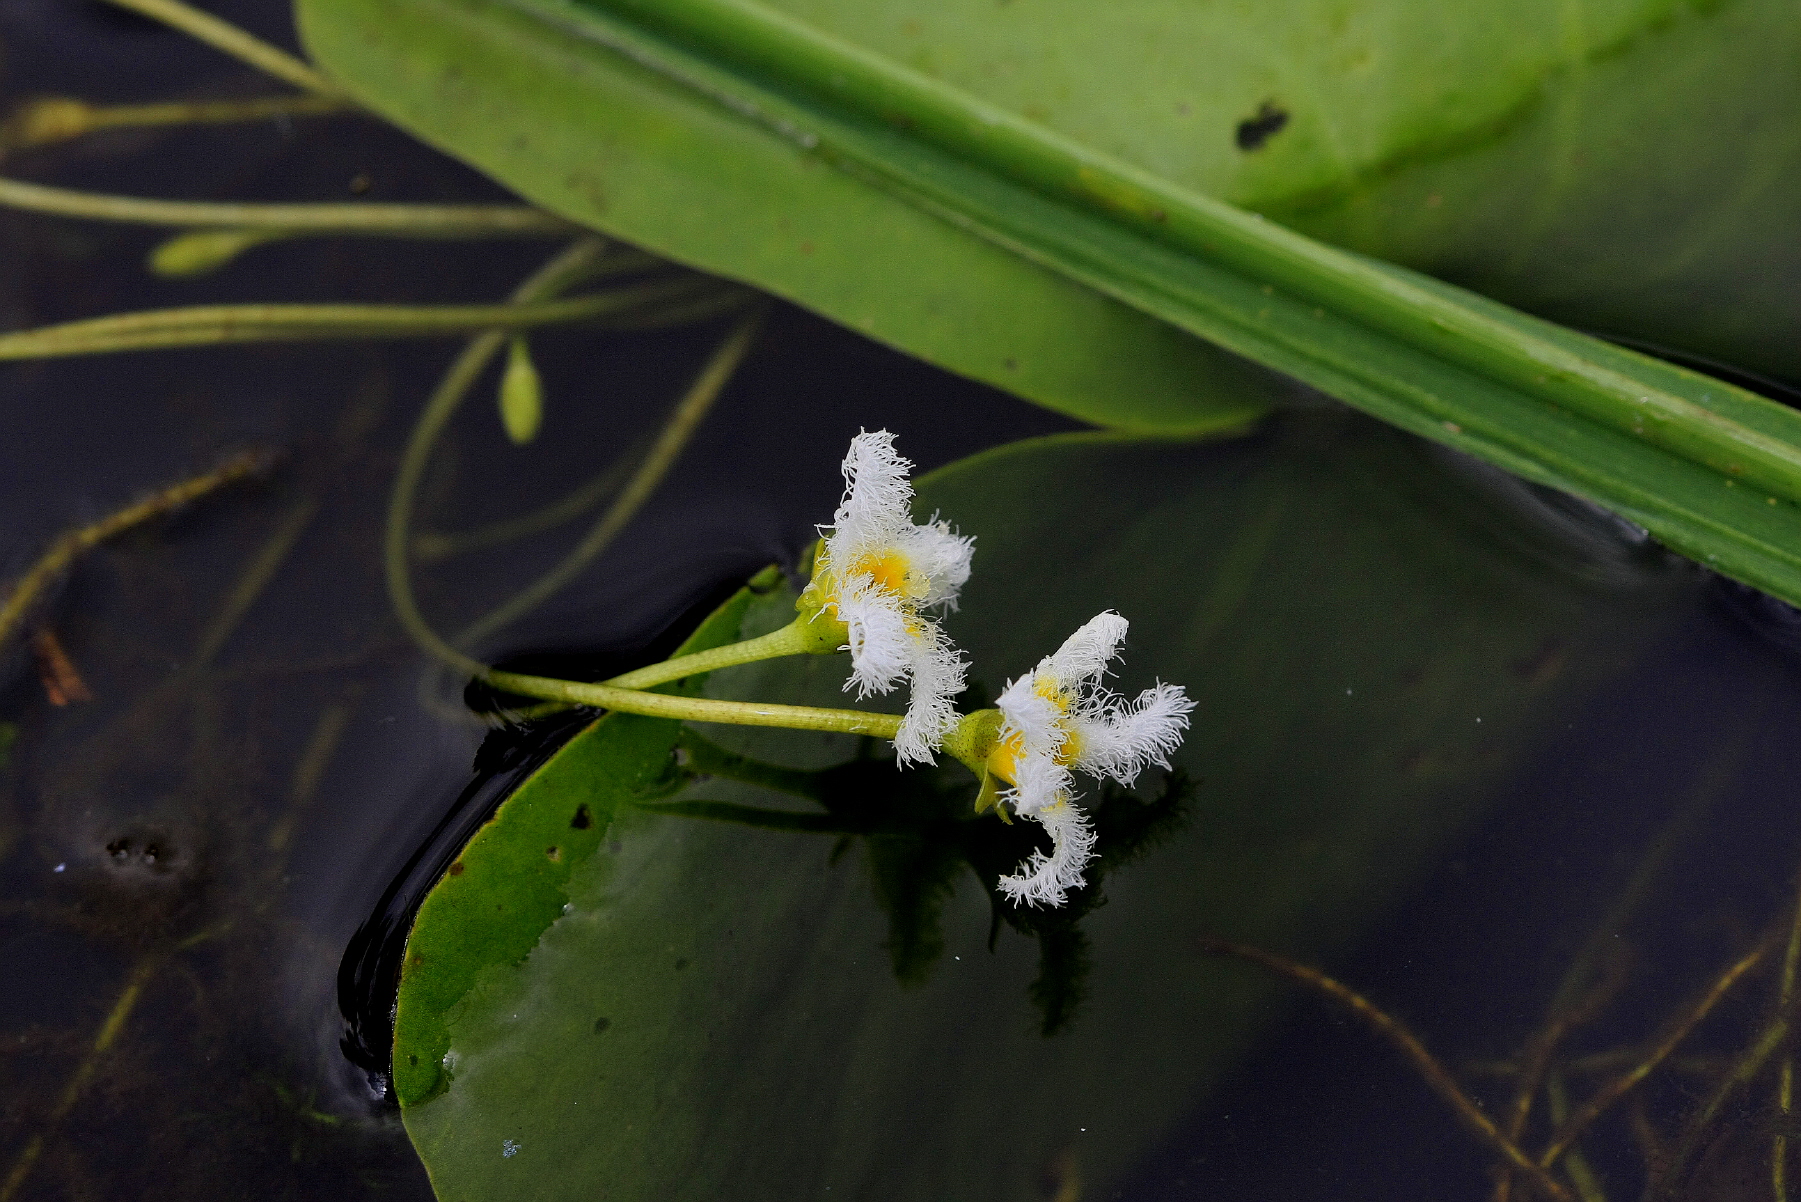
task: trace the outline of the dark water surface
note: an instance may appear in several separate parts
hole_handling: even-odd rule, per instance
[[[349,938],[464,786],[483,730],[442,714],[456,699],[391,619],[381,577],[381,523],[400,445],[457,343],[432,341],[136,354],[0,366],[0,577],[20,575],[55,535],[248,446],[282,453],[273,473],[119,540],[82,561],[45,615],[94,699],[53,707],[31,658],[14,647],[0,663],[0,719],[18,729],[0,788],[0,1174],[12,1198],[429,1198],[429,1188],[398,1123],[340,1051],[335,977]],[[1713,583],[1672,612],[1669,633],[1640,663],[1558,720],[1536,760],[1509,777],[1504,805],[1336,975],[1395,1011],[1500,1109],[1510,1088],[1498,1071],[1538,1026],[1567,967],[1655,847],[1665,847],[1644,898],[1598,954],[1625,982],[1607,1015],[1580,1033],[1582,1053],[1639,1045],[1783,913],[1801,844],[1798,628],[1787,610]],[[857,428],[889,427],[922,468],[1068,423],[990,390],[941,374],[790,309],[782,310],[661,490],[613,549],[572,587],[479,650],[486,656],[580,652],[597,662],[639,659],[682,613],[769,561],[790,559],[837,500],[841,449]],[[1137,1198],[1481,1198],[1487,1159],[1399,1057],[1339,1011],[1304,998],[1223,1092],[1174,1132],[1121,1196]],[[503,297],[554,244],[439,245],[341,240],[272,245],[198,281],[157,281],[141,268],[155,232],[0,212],[0,326],[21,328],[120,310],[231,300],[487,301]],[[421,500],[421,527],[453,531],[533,509],[571,490],[657,423],[724,325],[645,335],[546,333],[532,340],[549,394],[545,434],[524,450],[505,441],[483,385],[443,443]],[[206,199],[348,199],[493,199],[495,187],[372,120],[344,117],[171,132],[119,132],[7,157],[8,175],[100,191]],[[156,26],[82,0],[9,0],[0,7],[0,102],[49,92],[117,103],[267,92],[255,74]],[[459,628],[558,559],[581,524],[418,569],[421,600],[439,629]],[[1668,1138],[1766,1016],[1767,981],[1730,1002],[1647,1094],[1646,1125]],[[1686,1197],[1763,1197],[1770,1106],[1761,1077]],[[1630,1124],[1614,1117],[1589,1149],[1611,1198],[1633,1196],[1641,1162]],[[253,0],[211,6],[265,36],[292,44],[282,4]]]

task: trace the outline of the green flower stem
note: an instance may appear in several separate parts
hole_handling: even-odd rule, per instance
[[[1620,369],[1579,336],[1507,320],[1504,312],[1381,263],[1313,241],[1256,215],[1208,197],[755,0],[604,0],[601,6],[726,59],[789,92],[922,140],[953,157],[1230,271],[1401,342],[1409,348],[1505,384],[1555,409],[1566,410],[1789,500],[1801,501],[1801,446],[1762,428],[1792,425],[1780,411],[1721,399],[1719,412]],[[969,198],[933,193],[904,166],[830,124],[791,112],[766,116],[770,126],[809,149],[872,175],[955,219]],[[713,85],[670,64],[656,66],[679,82],[708,94]],[[1449,413],[1444,397],[1413,397],[1414,408]]]
[[[235,100],[187,101],[121,105],[94,105],[74,97],[46,96],[19,105],[0,130],[0,150],[48,145],[106,129],[253,122],[279,118],[323,116],[362,111],[346,98],[332,95],[298,94]]]
[[[942,749],[970,769],[978,778],[986,782],[989,777],[986,762],[996,746],[1004,720],[998,709],[988,708],[963,715],[943,740]]]
[[[343,94],[336,85],[303,61],[227,22],[177,0],[110,0],[114,4],[170,26],[273,77],[314,93],[337,97]]]
[[[499,671],[487,671],[483,678],[494,686],[520,695],[603,708],[614,711],[689,721],[783,728],[863,735],[891,739],[897,736],[903,716],[863,711],[714,700],[646,692],[603,684],[587,684]]]
[[[799,654],[835,652],[843,646],[843,625],[829,621],[812,622],[803,617],[775,631],[738,643],[717,647],[648,666],[610,679],[603,683],[616,688],[643,689],[721,668]]]
[[[141,198],[84,192],[0,177],[0,205],[63,217],[178,227],[222,227],[279,231],[289,233],[378,235],[432,239],[466,239],[497,237],[563,237],[579,232],[579,227],[548,212],[525,205],[347,203],[223,203]]]
[[[694,276],[680,276],[570,298],[518,304],[447,305],[317,304],[257,304],[204,306],[113,315],[0,335],[0,361],[237,343],[372,338],[433,337],[491,328],[508,330],[618,318],[629,323],[643,309],[721,292],[722,284]]]

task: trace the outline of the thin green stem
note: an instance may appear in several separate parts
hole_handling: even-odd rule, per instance
[[[567,237],[580,231],[574,224],[545,211],[525,205],[363,203],[242,203],[166,200],[84,192],[0,177],[0,205],[39,213],[72,218],[176,227],[223,227],[314,234],[346,234],[437,239],[470,239],[496,237]]]
[[[554,324],[603,323],[616,316],[631,324],[635,311],[722,290],[716,281],[686,275],[569,298],[517,304],[455,305],[306,304],[258,304],[205,306],[115,315],[0,335],[0,361],[254,342],[443,336],[478,329],[514,330]]]
[[[346,98],[328,95],[302,94],[235,100],[188,101],[125,105],[94,105],[77,98],[60,96],[39,97],[19,105],[0,128],[0,151],[48,145],[108,129],[253,122],[281,118],[324,116],[360,111]]]
[[[391,606],[404,629],[418,645],[439,660],[471,675],[484,675],[487,666],[447,644],[423,618],[413,589],[407,550],[416,493],[437,440],[471,386],[506,341],[503,329],[490,329],[471,339],[442,379],[417,420],[402,455],[390,495],[384,541],[384,568]],[[529,305],[551,295],[596,266],[607,251],[607,244],[599,238],[584,238],[570,245],[520,284],[511,298],[515,305]]]
[[[785,728],[862,735],[891,739],[896,738],[904,716],[863,711],[692,698],[490,670],[481,674],[488,684],[519,695],[596,707],[620,712],[690,721]]]
[[[802,623],[798,621],[770,633],[737,643],[717,647],[648,666],[607,680],[604,684],[619,688],[645,689],[676,680],[727,667],[815,651],[815,643]]]
[[[314,93],[336,97],[344,95],[340,88],[305,62],[227,22],[177,0],[109,0],[114,4],[166,24],[213,48],[250,65],[273,77]]]
[[[732,326],[673,409],[649,450],[606,512],[560,563],[516,595],[457,634],[455,643],[469,646],[525,615],[563,588],[607,548],[655,492],[742,361],[761,326],[766,311],[759,305]]]
[[[649,443],[645,441],[635,445],[617,460],[559,500],[518,517],[494,521],[463,531],[426,531],[414,536],[411,548],[416,563],[430,563],[522,539],[560,526],[581,516],[619,491],[635,460],[641,458]]]
[[[1578,1147],[1573,1147],[1563,1158],[1563,1167],[1581,1202],[1606,1202],[1605,1195],[1593,1170]],[[1546,1075],[1545,1086],[1552,1124],[1560,1125],[1568,1121],[1569,1107],[1567,1091],[1561,1074],[1553,1069]]]

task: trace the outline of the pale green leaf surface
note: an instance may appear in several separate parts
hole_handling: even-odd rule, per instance
[[[1031,1199],[1064,1163],[1099,1197],[1215,1083],[1270,1014],[1271,989],[1251,972],[1194,954],[1196,935],[1237,937],[1318,961],[1343,953],[1406,890],[1432,856],[1490,806],[1555,716],[1621,668],[1698,597],[1696,576],[1593,521],[1561,518],[1524,488],[1355,417],[1288,417],[1255,439],[1214,446],[1070,435],[990,452],[925,479],[918,500],[978,537],[974,576],[951,626],[990,696],[1102,607],[1118,607],[1134,624],[1118,686],[1129,692],[1160,678],[1187,684],[1199,705],[1179,762],[1199,782],[1184,827],[1101,882],[1108,902],[1080,919],[1092,960],[1087,997],[1064,1028],[1047,1039],[1030,992],[1041,971],[1035,941],[1006,925],[988,951],[991,880],[957,859],[956,839],[1008,831],[993,819],[881,830],[849,839],[654,811],[668,799],[762,807],[794,825],[827,817],[804,798],[719,777],[686,783],[674,725],[608,716],[570,744],[501,809],[427,901],[410,946],[427,952],[402,981],[396,1048],[405,1121],[442,1199],[768,1199],[810,1196]],[[839,656],[722,670],[704,683],[709,695],[843,703]],[[795,770],[827,767],[857,752],[841,737],[712,726],[703,733],[721,747]],[[755,634],[786,621],[791,593],[741,594],[695,641]],[[878,765],[865,780],[867,809],[880,814],[894,782],[954,788],[966,807],[975,785],[959,767],[899,776]],[[908,881],[948,883],[936,924],[894,925]],[[560,835],[583,804],[597,824],[576,856]],[[536,920],[486,919],[528,895]],[[854,789],[838,799],[857,814],[866,798]],[[552,839],[567,857],[546,869]]]
[[[372,106],[402,127],[482,168],[542,206],[693,266],[753,283],[924,359],[1083,419],[1126,428],[1200,430],[1244,422],[1285,390],[1267,373],[846,175],[779,137],[535,16],[481,0],[302,0],[296,11],[308,48]]]
[[[1801,418],[1781,407],[1720,383],[1558,329],[1463,292],[1250,223],[1170,180],[1132,175],[1137,168],[1042,126],[1015,127],[1000,109],[993,125],[960,123],[980,98],[940,92],[930,76],[897,76],[894,61],[829,42],[831,30],[786,26],[753,5],[725,0],[634,2],[634,11],[678,14],[715,39],[741,35],[751,67],[817,76],[838,63],[850,74],[821,82],[878,108],[889,95],[911,124],[899,130],[762,80],[755,70],[699,52],[609,13],[560,0],[513,0],[504,7],[460,4],[419,28],[428,43],[454,24],[532,31],[591,71],[627,79],[683,108],[671,146],[700,128],[778,158],[804,144],[819,151],[786,165],[847,204],[902,198],[962,229],[1269,367],[1273,367],[1414,432],[1468,450],[1530,478],[1588,496],[1635,520],[1684,553],[1790,601],[1801,601],[1801,561],[1793,503],[1801,497]],[[797,279],[810,289],[847,276],[893,293],[901,308],[958,273],[882,274],[830,255]],[[1133,393],[1123,392],[1067,410],[1132,426],[1159,425]],[[1678,19],[1660,10],[1605,41],[1622,56]],[[464,47],[429,60],[443,88],[483,56]],[[330,46],[360,50],[340,12],[321,23]],[[1155,235],[1162,203],[1187,242],[1178,247]],[[1044,185],[1075,191],[1056,200],[1006,175],[1016,167]],[[1202,425],[1228,423],[1245,412],[1210,408],[1191,416]],[[374,40],[409,64],[421,55],[386,43],[387,32]],[[405,0],[314,0],[320,4],[400,3]],[[371,57],[344,60],[370,78]],[[1083,206],[1112,196],[1111,215]],[[679,80],[687,93],[657,91]]]
[[[1801,324],[1801,116],[1801,23],[1781,0],[1525,0],[1503,6],[1423,0],[1304,0],[1276,5],[1199,4],[1184,0],[1136,0],[1099,6],[1079,0],[1032,0],[980,5],[909,0],[770,0],[776,7],[1197,191],[1276,216],[1326,240],[1423,270],[1562,321],[1655,339],[1769,370],[1801,375],[1801,356],[1789,332]],[[1235,131],[1268,103],[1289,116],[1256,150],[1240,149]]]

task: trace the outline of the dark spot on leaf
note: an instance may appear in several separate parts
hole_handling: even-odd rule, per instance
[[[1278,107],[1273,100],[1266,100],[1259,105],[1255,114],[1239,123],[1236,129],[1235,141],[1239,149],[1248,152],[1260,149],[1269,139],[1286,126],[1290,116],[1288,112]]]
[[[451,863],[448,871],[450,876],[459,876],[463,874],[464,870],[464,865],[459,861]]]
[[[560,861],[561,857],[560,847],[555,846],[551,846],[546,849],[546,855],[548,859],[554,862]]]
[[[409,1065],[416,1066],[418,1062],[418,1059],[417,1055],[409,1054],[408,1059]]]
[[[594,823],[588,805],[583,804],[578,806],[570,824],[573,829],[582,830],[590,829]]]
[[[596,1019],[593,1025],[593,1032],[598,1035],[604,1033],[610,1026],[610,1019],[606,1017],[601,1017]]]
[[[686,968],[689,962],[686,958],[678,958],[675,963],[674,967],[678,971]]]

